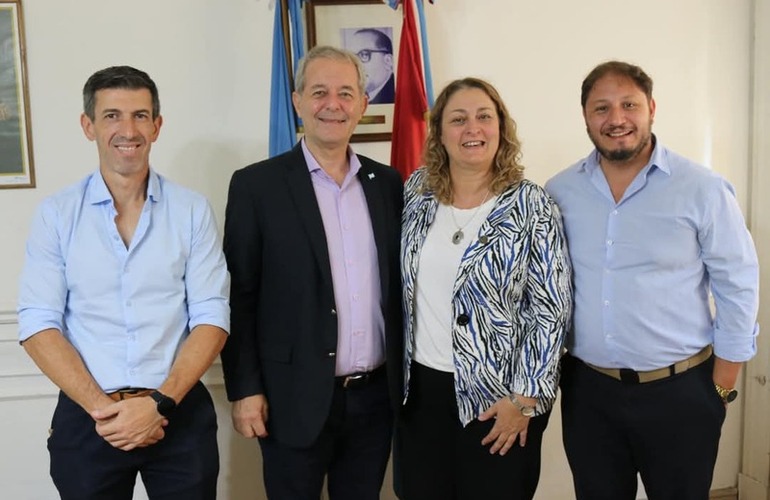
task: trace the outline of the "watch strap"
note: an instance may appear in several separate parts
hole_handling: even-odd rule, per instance
[[[523,415],[527,417],[531,417],[535,415],[536,406],[529,406],[525,405],[517,399],[515,394],[510,394],[509,398],[514,405]]]
[[[736,399],[738,395],[738,391],[734,388],[730,389],[724,387],[714,382],[714,386],[717,392],[725,404],[731,403]]]
[[[149,395],[156,403],[158,413],[165,417],[169,417],[173,412],[176,408],[177,404],[174,399],[164,394],[157,390],[153,390]]]

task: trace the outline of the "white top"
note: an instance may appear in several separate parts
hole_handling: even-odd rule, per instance
[[[462,257],[470,244],[477,236],[481,225],[492,210],[497,199],[496,195],[479,207],[468,209],[459,209],[442,204],[438,205],[435,219],[428,232],[421,252],[415,287],[415,344],[412,359],[423,365],[440,371],[454,373],[454,368],[451,332],[452,308],[452,293]],[[457,244],[453,244],[452,238],[460,225],[464,238]]]

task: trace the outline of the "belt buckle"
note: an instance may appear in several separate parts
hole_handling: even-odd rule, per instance
[[[343,382],[343,388],[354,388],[365,383],[368,378],[369,374],[367,373],[357,373],[350,375],[346,376]]]

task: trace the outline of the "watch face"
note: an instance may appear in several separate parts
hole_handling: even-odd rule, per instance
[[[531,407],[523,407],[521,411],[522,415],[526,417],[533,417],[535,414],[535,409]]]
[[[724,399],[728,403],[732,402],[736,399],[738,395],[738,391],[734,389],[728,392]]]
[[[158,391],[155,391],[150,394],[151,398],[156,401],[157,405],[157,409],[158,413],[166,417],[170,416],[176,408],[176,403],[173,399],[169,397],[164,395]]]

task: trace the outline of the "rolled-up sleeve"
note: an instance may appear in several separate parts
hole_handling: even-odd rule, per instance
[[[703,261],[706,267],[716,308],[716,314],[713,324],[714,351],[718,357],[735,362],[747,361],[756,354],[756,339],[759,329],[756,321],[759,304],[759,265],[754,243],[747,229],[732,187],[723,179],[715,177],[708,187],[710,193],[706,196],[708,200],[704,223],[698,233]]]
[[[58,224],[58,211],[54,200],[46,200],[38,209],[34,215],[26,248],[25,260],[20,279],[18,310],[19,324],[19,341],[23,342],[38,332],[48,329],[64,330],[64,313],[67,295],[64,260],[62,255]]]
[[[199,325],[205,324],[218,327],[229,333],[230,329],[229,276],[212,209],[204,199],[203,201],[195,206],[193,213],[193,234],[190,254],[187,264],[185,279],[190,331]]]

